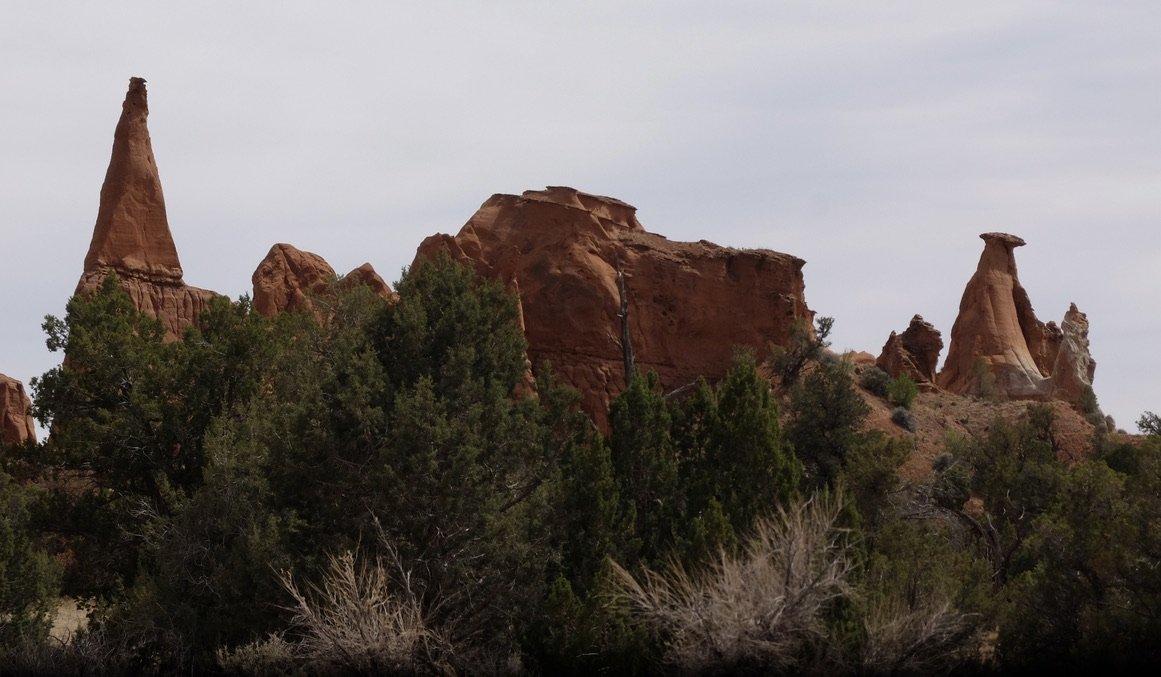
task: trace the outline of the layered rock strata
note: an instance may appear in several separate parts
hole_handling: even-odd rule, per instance
[[[906,374],[923,389],[932,391],[935,387],[936,369],[943,342],[940,332],[920,315],[914,315],[908,327],[900,334],[892,331],[875,364],[893,377]]]
[[[1091,385],[1095,364],[1088,350],[1088,320],[1073,304],[1063,320],[1068,328],[1062,329],[1051,322],[1045,324],[1037,319],[1028,296],[1018,279],[1014,249],[1026,243],[1020,237],[1004,233],[983,233],[985,246],[975,273],[965,288],[957,318],[953,326],[947,360],[938,378],[940,386],[955,393],[972,394],[980,392],[982,379],[990,379],[996,394],[1019,399],[1057,399],[1076,404]]]
[[[636,208],[621,201],[562,187],[489,198],[455,236],[430,236],[419,246],[414,266],[445,251],[454,259],[469,263],[480,273],[518,287],[532,365],[548,361],[561,379],[582,392],[584,409],[603,425],[610,400],[624,388],[624,366],[618,340],[622,333],[617,268],[624,272],[631,340],[638,372],[656,371],[665,390],[680,387],[702,376],[713,379],[726,373],[736,348],[748,348],[763,356],[771,343],[785,344],[794,325],[811,323],[813,314],[804,302],[803,259],[769,250],[744,250],[722,247],[703,240],[696,243],[673,242],[645,230],[636,218]]]
[[[213,292],[186,285],[168,223],[163,193],[147,127],[148,107],[145,80],[132,77],[116,129],[110,162],[101,191],[99,210],[83,273],[76,289],[77,295],[96,291],[110,272],[116,273],[122,286],[140,310],[162,321],[169,339],[180,338],[186,326],[191,324],[214,296]]]
[[[286,311],[312,309],[311,297],[324,291],[337,280],[336,272],[320,255],[300,250],[290,244],[280,243],[273,246],[252,275],[254,309],[268,317]],[[391,301],[395,295],[387,284],[375,271],[369,263],[364,263],[342,278],[341,284],[348,285],[358,284],[368,286],[380,297]]]
[[[0,444],[21,444],[28,441],[36,442],[35,426],[31,413],[32,404],[21,382],[0,373]]]

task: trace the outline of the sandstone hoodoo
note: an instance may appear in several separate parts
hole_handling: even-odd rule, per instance
[[[923,389],[930,390],[935,389],[936,369],[943,342],[940,332],[920,315],[914,315],[906,331],[901,334],[892,332],[875,364],[893,377],[906,374]]]
[[[1019,282],[1013,249],[1026,244],[1021,238],[1003,233],[983,233],[985,246],[976,271],[965,289],[957,318],[953,326],[947,360],[938,380],[942,387],[955,393],[972,394],[980,391],[981,379],[990,379],[997,394],[1019,399],[1058,399],[1076,404],[1091,387],[1095,364],[1088,350],[1088,320],[1073,304],[1064,319],[1065,329],[1038,320],[1026,292]]]
[[[322,292],[337,279],[335,271],[320,255],[300,250],[290,244],[280,243],[274,245],[252,275],[254,309],[268,317],[287,310],[311,310],[310,295]],[[342,281],[346,284],[361,284],[370,287],[376,294],[385,299],[392,299],[394,295],[387,283],[378,275],[369,263],[365,263],[350,272]]]
[[[210,291],[186,285],[168,223],[163,193],[147,126],[148,108],[145,80],[132,77],[116,129],[111,158],[101,191],[100,205],[92,239],[76,293],[83,294],[96,290],[110,272],[115,272],[124,288],[140,310],[161,320],[170,339],[179,338],[215,294]]]
[[[680,387],[703,375],[711,379],[726,373],[736,348],[749,348],[764,357],[770,343],[784,344],[795,324],[812,322],[813,314],[804,301],[803,259],[772,251],[732,249],[707,242],[681,243],[647,232],[637,220],[635,207],[615,199],[592,195],[562,186],[515,195],[494,195],[482,205],[456,236],[438,235],[427,238],[418,249],[416,265],[443,252],[472,265],[480,273],[518,286],[531,360],[536,367],[547,360],[562,380],[581,390],[585,409],[602,424],[609,401],[625,386],[622,354],[618,342],[621,332],[618,266],[625,275],[631,339],[638,372],[656,371],[665,390]]]
[[[31,412],[32,404],[21,382],[0,373],[0,443],[7,444],[19,444],[29,441],[35,442],[35,429]]]

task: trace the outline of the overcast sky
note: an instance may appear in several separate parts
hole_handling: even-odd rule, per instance
[[[999,230],[1023,236],[1029,244],[1017,250],[1020,275],[1041,320],[1060,320],[1072,300],[1089,316],[1099,402],[1127,430],[1143,410],[1161,411],[1161,277],[1161,3],[1150,1],[1094,3],[1018,0],[963,2],[575,2],[560,0],[464,2],[0,2],[0,371],[26,382],[60,361],[44,348],[43,315],[61,314],[83,268],[120,106],[130,75],[148,79],[151,131],[174,236],[188,283],[234,296],[249,292],[252,272],[272,244],[283,241],[324,256],[340,273],[368,261],[393,282],[424,236],[457,230],[490,195],[563,184],[628,201],[647,229],[673,239],[775,249],[805,258],[806,300],[817,313],[835,317],[834,348],[879,352],[890,330],[902,330],[916,312],[935,324],[948,340],[963,289],[982,252],[981,232]]]

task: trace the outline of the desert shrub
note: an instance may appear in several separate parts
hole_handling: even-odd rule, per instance
[[[946,452],[939,455],[933,462],[933,470],[935,474],[935,479],[932,489],[932,498],[938,506],[950,510],[957,511],[961,509],[970,497],[971,493],[972,471],[969,462],[962,457],[950,452]]]
[[[1161,417],[1150,411],[1145,411],[1136,422],[1138,429],[1141,434],[1152,436],[1161,436]]]
[[[441,671],[444,658],[450,653],[450,643],[442,633],[431,627],[419,593],[412,584],[412,578],[392,549],[385,548],[388,556],[369,563],[349,551],[331,557],[321,583],[300,586],[289,571],[280,575],[281,584],[292,599],[290,640],[281,632],[262,641],[219,653],[219,661],[224,669],[237,672],[278,674],[295,667],[312,673],[395,674],[412,674]]]
[[[808,321],[802,320],[796,323],[791,328],[786,346],[772,345],[770,363],[773,371],[777,376],[782,388],[788,388],[797,382],[807,364],[820,359],[829,344],[828,338],[834,323],[834,317],[821,317],[816,320],[815,327],[811,327]]]
[[[969,664],[978,657],[979,639],[978,630],[986,625],[995,596],[989,564],[959,543],[954,531],[934,520],[901,519],[897,515],[885,521],[872,537],[872,544],[860,597],[862,632],[858,662],[868,674],[939,674]]]
[[[659,570],[645,569],[638,577],[616,566],[620,597],[664,642],[664,659],[679,670],[691,672],[752,670],[773,671],[790,669],[807,659],[810,648],[828,637],[827,613],[836,602],[851,593],[850,577],[855,565],[848,532],[837,525],[844,507],[841,495],[823,494],[778,511],[772,518],[760,520],[754,533],[737,553],[721,552],[717,561],[704,572],[692,572],[676,561]]]
[[[860,377],[860,383],[864,389],[879,397],[887,398],[888,394],[888,387],[891,381],[890,376],[882,369],[876,366],[871,366],[863,371]]]
[[[784,434],[803,463],[807,485],[819,486],[831,484],[839,475],[851,450],[861,442],[863,424],[869,411],[868,406],[856,389],[847,363],[831,366],[819,365],[791,389],[789,400],[789,419]]]
[[[41,642],[46,636],[51,618],[52,604],[57,593],[58,573],[56,564],[50,557],[33,525],[33,505],[37,497],[33,490],[22,487],[0,468],[0,659],[6,651],[22,650],[25,644]]]
[[[918,387],[908,374],[902,373],[888,383],[888,398],[891,403],[899,407],[909,410],[914,400],[918,393]]]
[[[916,425],[914,417],[910,411],[905,406],[898,406],[892,411],[891,418],[892,422],[901,427],[913,433],[916,429]]]
[[[1105,431],[1109,429],[1103,413],[1100,408],[1096,395],[1091,386],[1085,386],[1081,393],[1077,406],[1087,421],[1094,425],[1098,431]]]

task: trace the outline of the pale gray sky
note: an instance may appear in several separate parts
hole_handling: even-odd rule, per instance
[[[272,243],[287,242],[322,255],[341,273],[367,260],[392,282],[427,234],[456,231],[489,195],[562,184],[634,203],[644,227],[674,239],[776,249],[805,258],[807,304],[836,321],[834,347],[878,352],[889,333],[920,312],[948,337],[962,291],[983,248],[977,234],[997,229],[1024,236],[1029,245],[1016,251],[1022,280],[1042,320],[1059,320],[1072,300],[1089,316],[1100,404],[1129,430],[1142,410],[1161,410],[1161,366],[1152,359],[1161,330],[1161,251],[1156,242],[1161,202],[1161,2],[1078,3],[1020,0],[970,2],[625,2],[527,1],[452,2],[0,2],[0,186],[0,371],[26,381],[60,360],[46,351],[40,327],[44,314],[60,314],[81,272],[124,90],[131,75],[149,80],[152,137],[186,282],[235,296],[250,291],[249,276]]]

